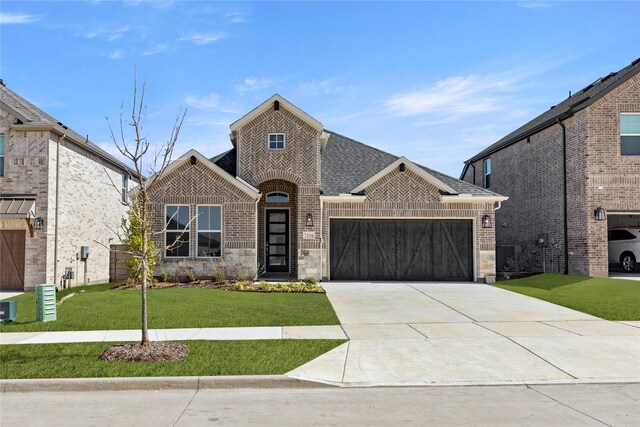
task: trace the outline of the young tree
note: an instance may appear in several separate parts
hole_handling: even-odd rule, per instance
[[[132,197],[123,196],[122,202],[128,209],[129,222],[123,223],[123,229],[116,234],[126,243],[124,250],[138,266],[134,276],[140,280],[141,288],[141,311],[142,319],[141,330],[142,334],[141,345],[149,345],[147,319],[147,284],[152,276],[155,259],[163,250],[171,249],[181,243],[176,242],[171,245],[159,247],[153,243],[153,232],[150,212],[148,181],[145,175],[152,176],[154,180],[162,178],[172,160],[173,151],[186,114],[186,110],[179,113],[176,118],[170,135],[167,141],[155,149],[153,156],[149,152],[151,145],[144,132],[147,110],[145,103],[145,95],[146,83],[143,84],[139,95],[138,91],[137,74],[135,72],[132,104],[130,117],[125,118],[124,101],[121,106],[119,122],[119,132],[116,133],[107,118],[112,140],[118,150],[133,166],[129,181],[133,181],[137,184]],[[125,132],[128,128],[130,133]]]

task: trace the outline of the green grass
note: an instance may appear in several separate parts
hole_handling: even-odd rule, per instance
[[[583,276],[571,276],[548,274],[542,274],[524,278],[497,282],[495,286],[530,296],[609,320],[640,320],[640,281],[603,278],[594,278]]]
[[[34,344],[26,345],[0,345],[0,379],[47,378],[114,377],[173,376],[261,375],[270,375],[283,374],[334,348],[345,341],[339,340],[258,340],[256,341],[184,341],[190,348],[189,355],[183,361],[161,362],[126,362],[102,361],[98,359],[99,355],[113,343]]]
[[[148,289],[148,324],[150,329],[220,327],[323,325],[339,324],[337,317],[325,294],[297,293],[265,293],[237,292],[212,289],[189,288]],[[9,332],[136,329],[140,327],[141,296],[139,290],[111,290],[112,284],[101,284],[74,288],[58,292],[58,300],[72,292],[78,293],[57,306],[57,321],[46,323],[35,321],[35,292],[30,292],[11,299],[17,301],[17,321],[0,326],[0,332]]]

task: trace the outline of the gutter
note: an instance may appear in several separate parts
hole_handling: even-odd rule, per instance
[[[564,246],[564,274],[568,276],[568,263],[569,259],[568,238],[568,202],[567,179],[567,157],[566,134],[566,128],[562,120],[564,119],[560,116],[556,122],[562,127],[562,135],[563,155],[562,159],[563,165],[563,192],[564,194],[563,207]]]

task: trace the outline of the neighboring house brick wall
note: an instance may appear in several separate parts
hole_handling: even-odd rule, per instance
[[[374,183],[364,191],[368,199],[361,203],[351,202],[345,203],[327,202],[323,203],[323,243],[322,248],[323,270],[322,275],[325,279],[329,277],[330,255],[330,240],[329,225],[331,219],[342,218],[354,219],[358,218],[439,219],[473,219],[476,247],[474,273],[477,279],[483,279],[487,276],[495,275],[495,239],[494,228],[482,228],[482,216],[489,215],[493,219],[493,204],[445,203],[440,203],[438,189],[409,170],[402,173],[396,170]]]
[[[256,201],[200,162],[195,165],[186,162],[158,180],[153,182],[149,189],[149,207],[151,212],[155,241],[161,249],[164,245],[165,204],[185,204],[190,206],[192,221],[190,231],[190,257],[181,259],[164,258],[164,251],[159,255],[156,271],[166,270],[171,276],[184,276],[191,267],[198,276],[211,276],[216,269],[239,275],[255,276],[256,270],[257,253],[256,248]],[[195,217],[197,204],[222,205],[223,246],[221,258],[196,258],[197,234]]]

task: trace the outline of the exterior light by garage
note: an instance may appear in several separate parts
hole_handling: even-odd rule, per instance
[[[595,220],[599,221],[603,221],[606,220],[606,212],[604,208],[600,207],[598,207],[594,212]]]
[[[313,217],[311,213],[308,213],[306,219],[306,226],[313,226]]]
[[[482,227],[485,228],[492,228],[492,221],[490,216],[488,215],[484,215],[482,219]]]
[[[34,229],[37,230],[42,230],[44,227],[44,221],[41,217],[37,217],[34,221]]]

